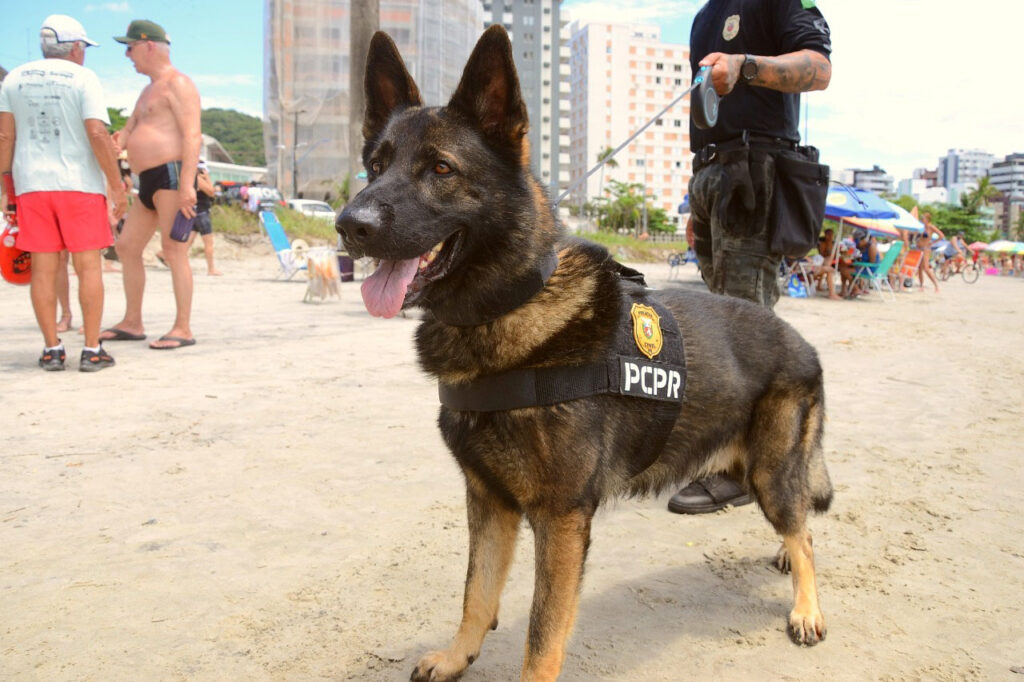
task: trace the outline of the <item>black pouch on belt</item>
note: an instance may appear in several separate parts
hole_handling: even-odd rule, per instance
[[[772,227],[770,251],[793,259],[805,256],[817,243],[817,238],[823,222],[829,182],[829,167],[818,163],[818,150],[813,147],[800,147],[797,152],[805,158],[800,159],[780,154],[776,156],[774,188],[771,212]]]

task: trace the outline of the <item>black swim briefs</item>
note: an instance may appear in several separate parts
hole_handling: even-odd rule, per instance
[[[182,161],[173,161],[139,172],[139,186],[138,197],[145,207],[151,210],[156,210],[152,199],[157,190],[178,190]]]

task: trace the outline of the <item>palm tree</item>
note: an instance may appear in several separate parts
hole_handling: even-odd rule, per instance
[[[1000,195],[1000,191],[991,184],[991,180],[989,176],[985,176],[979,180],[976,189],[965,194],[963,200],[963,204],[968,213],[973,214],[977,213],[982,206],[987,206],[990,200]]]
[[[598,196],[603,197],[604,174],[604,170],[606,166],[610,168],[617,168],[618,166],[617,162],[611,156],[615,150],[611,147],[607,146],[597,154],[597,162],[604,162],[601,167],[601,171]]]

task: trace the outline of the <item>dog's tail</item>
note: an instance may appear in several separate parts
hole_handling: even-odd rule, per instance
[[[833,487],[825,464],[822,443],[824,415],[824,389],[820,382],[812,394],[810,404],[805,412],[801,431],[806,440],[802,445],[807,458],[807,466],[808,484],[812,508],[816,513],[825,513],[829,508],[833,498]]]

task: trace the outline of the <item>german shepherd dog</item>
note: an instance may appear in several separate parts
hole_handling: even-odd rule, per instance
[[[449,648],[424,654],[411,675],[412,681],[456,680],[477,657],[487,631],[496,627],[500,596],[510,565],[522,517],[534,530],[536,576],[521,680],[555,680],[559,674],[577,610],[592,517],[600,504],[611,496],[650,494],[712,472],[727,472],[743,482],[783,541],[775,562],[782,571],[792,570],[795,601],[787,627],[794,642],[812,646],[825,636],[826,626],[818,604],[808,513],[827,511],[833,494],[821,447],[824,406],[822,371],[814,349],[768,309],[719,295],[673,290],[647,293],[674,315],[685,349],[685,393],[663,447],[651,453],[647,440],[652,401],[619,394],[595,394],[552,404],[492,410],[440,408],[439,427],[465,478],[470,542],[462,621]],[[364,160],[369,182],[338,217],[337,227],[351,256],[378,259],[377,271],[363,282],[363,300],[370,313],[388,318],[413,305],[425,311],[415,338],[420,365],[443,386],[459,387],[514,371],[585,365],[607,358],[609,341],[617,333],[623,301],[645,289],[601,247],[565,236],[544,192],[529,170],[528,122],[507,33],[495,25],[481,35],[448,106],[427,109],[391,38],[379,31],[371,40],[365,78]]]

